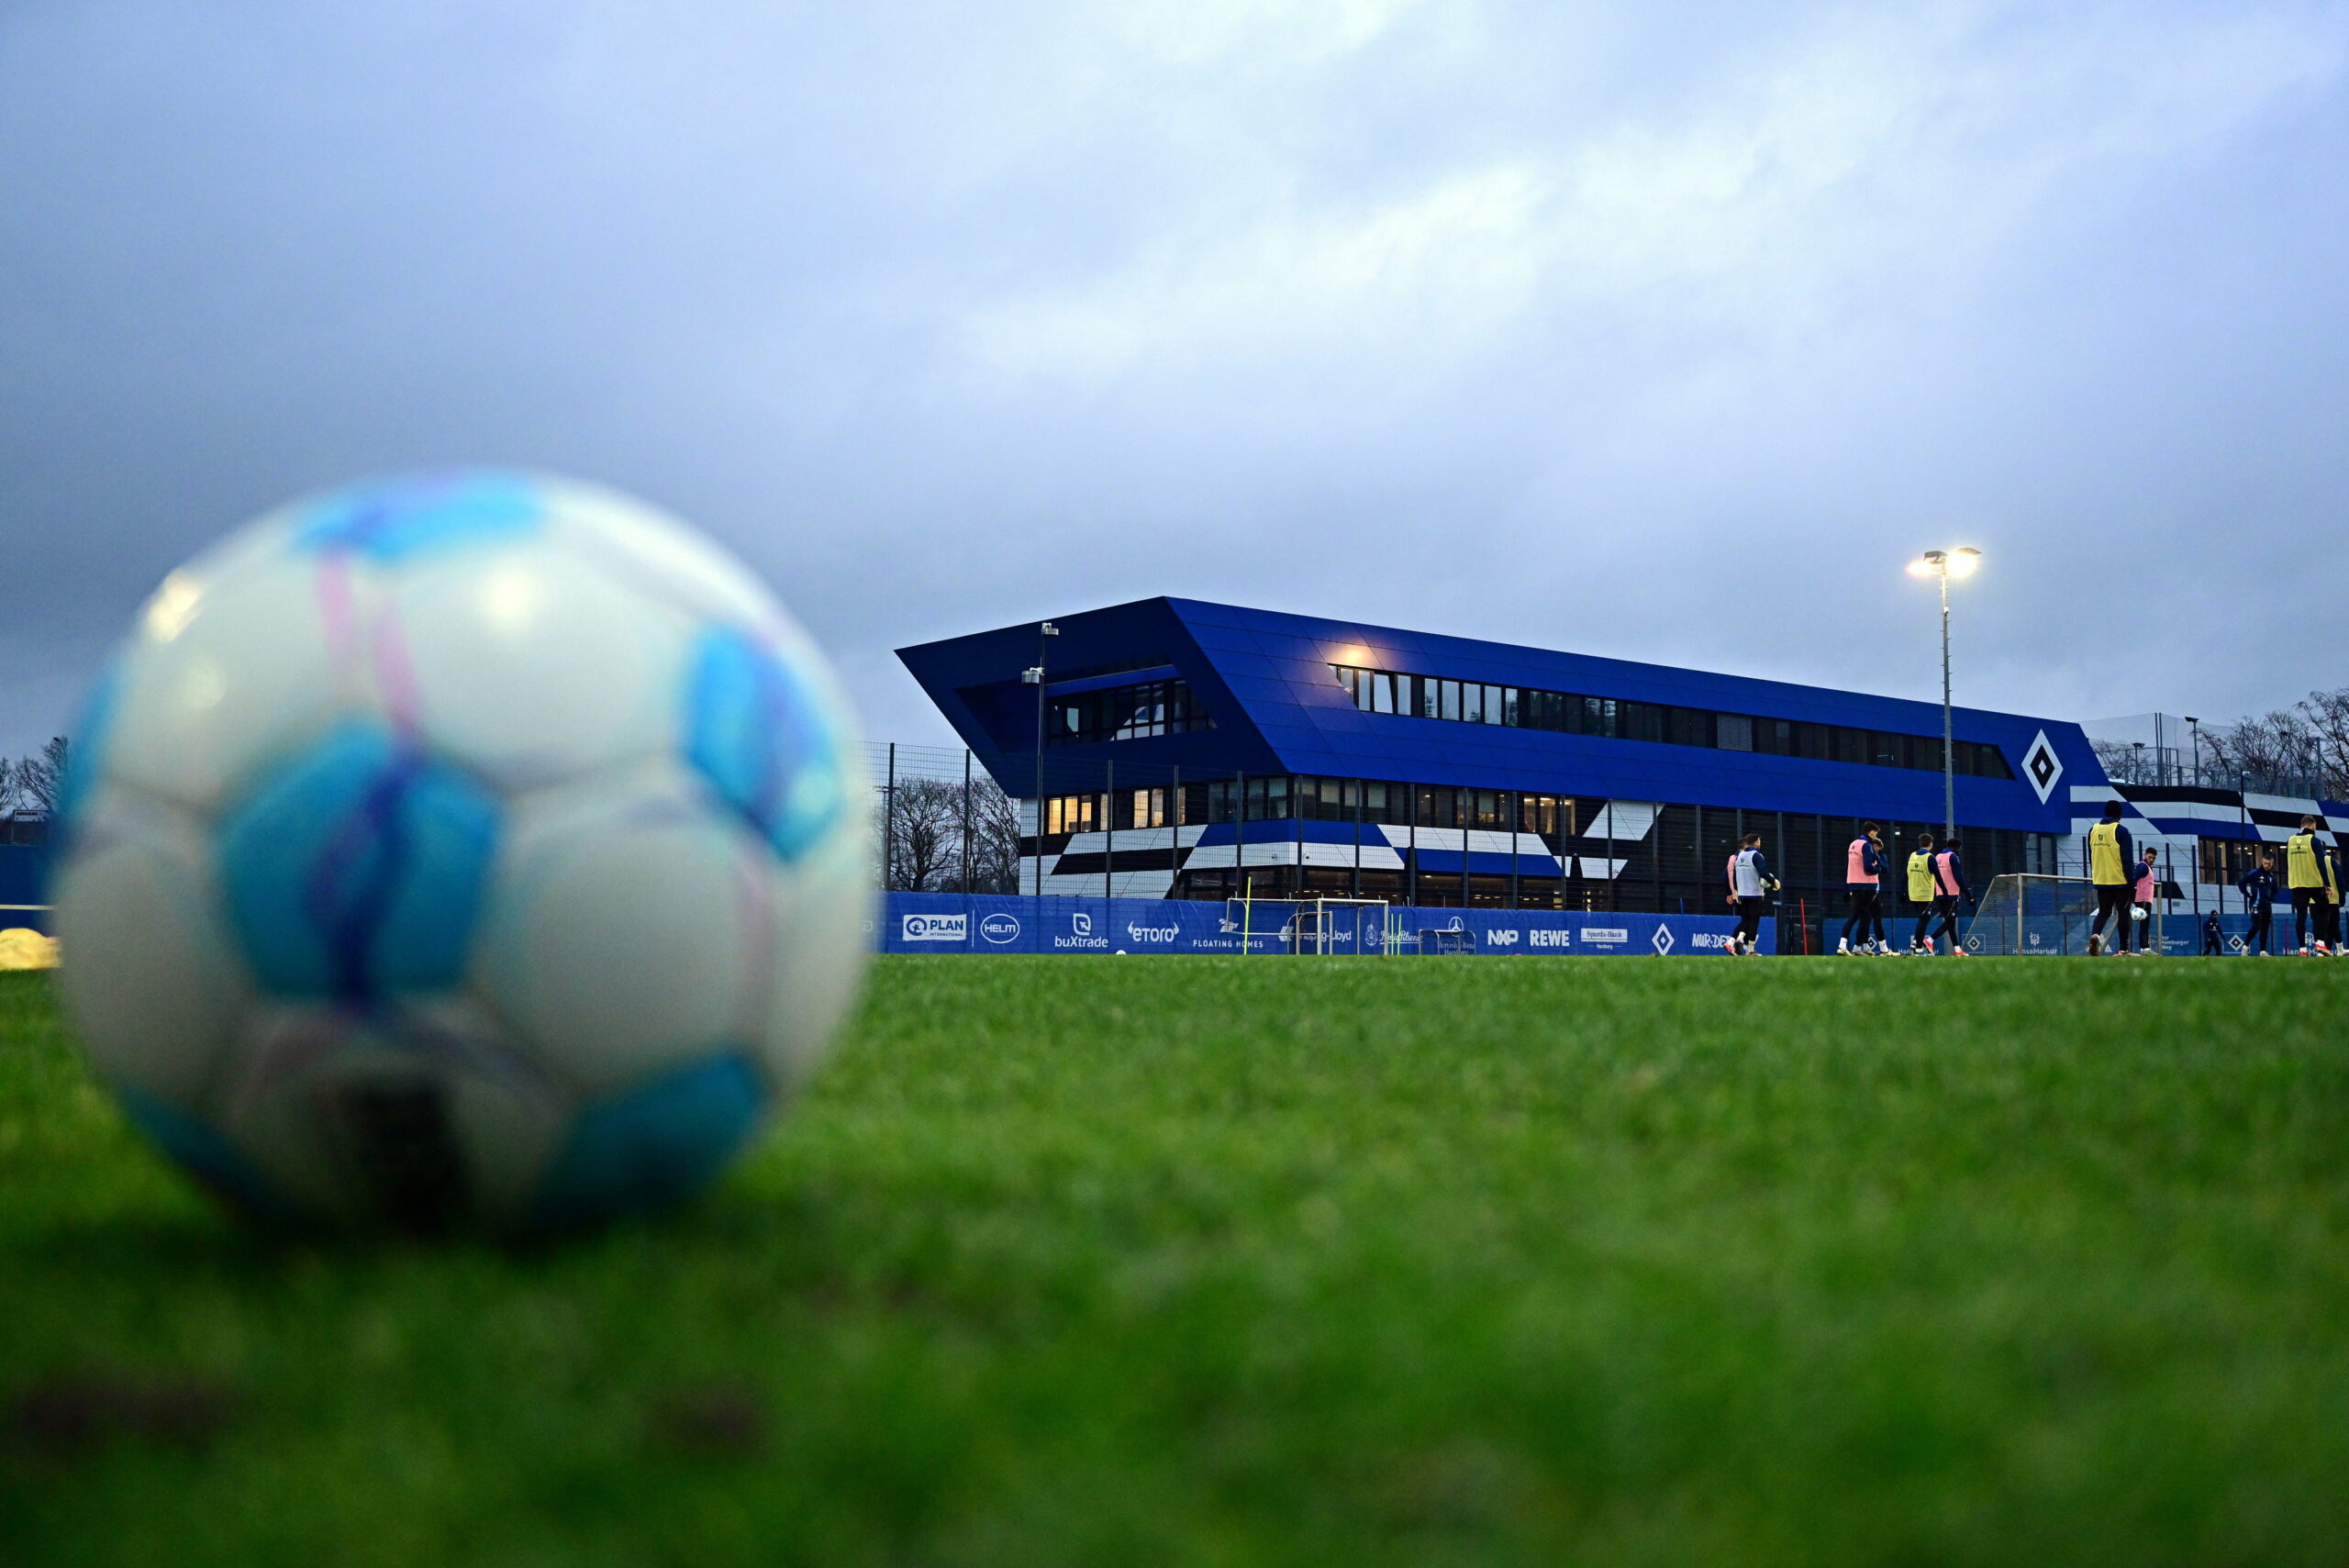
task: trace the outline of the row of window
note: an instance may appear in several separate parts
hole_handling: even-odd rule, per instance
[[[1201,824],[1304,819],[1394,825],[1507,830],[1571,836],[1580,831],[1575,800],[1556,795],[1323,777],[1276,775],[1091,793],[1049,796],[1044,802],[1045,832],[1049,835]]]
[[[1607,802],[1553,795],[1308,776],[1274,776],[1048,797],[1044,829],[1049,836],[1208,823],[1317,820],[1526,832],[1542,835],[1556,848],[1583,833]],[[1844,846],[1857,830],[1843,820],[1771,813],[1739,813],[1726,808],[1665,807],[1648,830],[1619,841],[1614,851],[1634,867],[1653,859],[1662,879],[1702,873],[1698,842],[1724,857],[1735,845],[1731,828],[1783,828],[1788,837],[1765,844],[1787,880],[1831,888],[1841,882]],[[1978,890],[1998,871],[2084,874],[2076,865],[2057,863],[2055,840],[2044,835],[1965,830],[1972,878]],[[2256,863],[2261,843],[2205,837],[2199,841],[2194,876],[2205,885],[2231,886]],[[1891,823],[1885,840],[1898,857],[1930,826]],[[1689,840],[1687,864],[1675,864],[1683,838]],[[1983,853],[1993,843],[2005,852]]]
[[[1486,684],[1332,664],[1337,682],[1362,711],[1818,760],[1938,772],[1943,765],[1940,738]],[[1994,743],[1958,740],[1954,752],[1956,773],[2009,781],[2015,774]]]
[[[1145,738],[1214,728],[1213,722],[1185,680],[1174,679],[1093,691],[1052,700],[1048,706],[1047,736],[1052,744],[1087,744]]]
[[[1580,850],[1588,851],[1601,839],[1619,834],[1621,851],[1666,829],[1649,826],[1663,819],[1653,806],[1629,802],[1601,820],[1607,799],[1329,777],[1275,775],[1052,796],[1044,801],[1044,831],[1048,836],[1174,826],[1304,820],[1540,834],[1553,842],[1591,835]],[[1723,834],[1739,814],[1734,808],[1675,806],[1662,811],[1688,813]],[[1840,882],[1842,849],[1854,828],[1829,847]],[[1887,845],[1899,849],[1909,829],[1887,823]],[[1783,814],[1748,812],[1756,824]],[[1735,847],[1733,840],[1723,840],[1723,855]],[[1822,819],[1788,816],[1785,819],[1809,822]]]
[[[1542,832],[1572,856],[1563,876],[1535,874],[1539,862],[1528,862],[1517,875],[1462,877],[1456,873],[1353,867],[1182,868],[1173,896],[1236,895],[1243,878],[1252,878],[1255,895],[1270,897],[1296,885],[1429,904],[1468,902],[1706,913],[1720,906],[1722,867],[1746,831],[1757,831],[1786,885],[1788,907],[1815,916],[1821,907],[1842,913],[1847,846],[1859,831],[1855,818],[1706,806],[1620,803],[1601,821],[1605,801],[1467,790],[1434,790],[1313,778],[1267,779],[1185,787],[1178,796],[1162,788],[1063,797],[1047,803],[1047,833],[1165,824],[1170,811],[1196,822],[1236,809],[1249,821],[1256,811],[1353,820],[1356,806],[1367,810],[1378,790],[1390,806],[1398,800],[1420,824],[1507,829],[1513,812],[1521,830]],[[2000,873],[2078,874],[2055,837],[2016,830],[1964,827],[1967,871],[1977,893]],[[1923,832],[1939,833],[1938,824],[1886,821],[1884,840],[1895,858],[1894,894],[1903,886],[1897,869]],[[1179,856],[1139,847],[1114,855],[1118,871],[1172,868]],[[1097,852],[1060,863],[1064,874],[1110,873],[1112,857]],[[1612,826],[1639,833],[1609,841],[1585,836],[1570,848],[1561,839]],[[1614,875],[1584,875],[1593,858],[1613,861]]]

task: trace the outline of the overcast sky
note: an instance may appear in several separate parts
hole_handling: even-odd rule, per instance
[[[1931,592],[1899,572],[1920,548],[1972,542],[1987,552],[1957,617],[1960,701],[2077,718],[2159,707],[2214,718],[2349,681],[2349,5],[1688,6],[1211,0],[950,6],[0,3],[0,752],[19,751],[65,721],[104,649],[158,577],[216,532],[286,496],[375,470],[468,461],[529,464],[618,484],[696,519],[762,569],[840,660],[875,738],[936,743],[950,734],[889,654],[896,645],[1164,592],[1917,696],[1938,695]]]

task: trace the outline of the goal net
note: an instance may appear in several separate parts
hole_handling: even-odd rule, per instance
[[[1252,942],[1259,938],[1270,941],[1277,951],[1298,954],[1326,955],[1357,953],[1385,956],[1392,951],[1388,902],[1332,896],[1300,899],[1228,899],[1222,929]]]
[[[2086,956],[2097,910],[2096,885],[2087,878],[2009,873],[1995,877],[1963,934],[1965,951],[1977,955],[2044,956]],[[2105,936],[2109,951],[2124,940],[2155,952],[2161,951],[2161,906],[2158,899],[2143,922],[2130,918],[2118,935],[2109,921]]]
[[[1392,949],[1389,928],[1389,906],[1386,901],[1335,897],[1319,897],[1297,902],[1289,951],[1296,953],[1386,955]]]

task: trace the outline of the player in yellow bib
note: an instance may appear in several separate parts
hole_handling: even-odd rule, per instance
[[[1937,889],[1933,862],[1934,840],[1931,834],[1919,834],[1915,851],[1907,858],[1906,868],[1906,895],[1915,909],[1915,923],[1909,951],[1910,956],[1920,956],[1931,951],[1925,947],[1926,932],[1933,913]]]
[[[2092,828],[2087,836],[2089,876],[2096,888],[2097,908],[2088,944],[2089,956],[2098,956],[2103,950],[2103,929],[2108,918],[2113,919],[2117,956],[2127,956],[2129,922],[2133,903],[2135,874],[2132,865],[2134,855],[2132,837],[2121,819],[2125,807],[2117,798],[2105,803],[2104,819]]]
[[[2299,832],[2288,840],[2286,847],[2286,879],[2295,909],[2295,941],[2302,955],[2310,954],[2310,928],[2313,925],[2316,933],[2315,952],[2335,954],[2341,946],[2338,923],[2340,876],[2332,847],[2318,837],[2321,821],[2316,816],[2304,816]]]

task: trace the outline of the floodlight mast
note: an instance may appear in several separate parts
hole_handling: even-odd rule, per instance
[[[1954,737],[1951,678],[1949,580],[1970,576],[1978,564],[1981,552],[1967,546],[1952,550],[1929,550],[1906,568],[1911,576],[1935,578],[1939,590],[1942,651],[1944,798],[1944,843],[1954,835]]]

